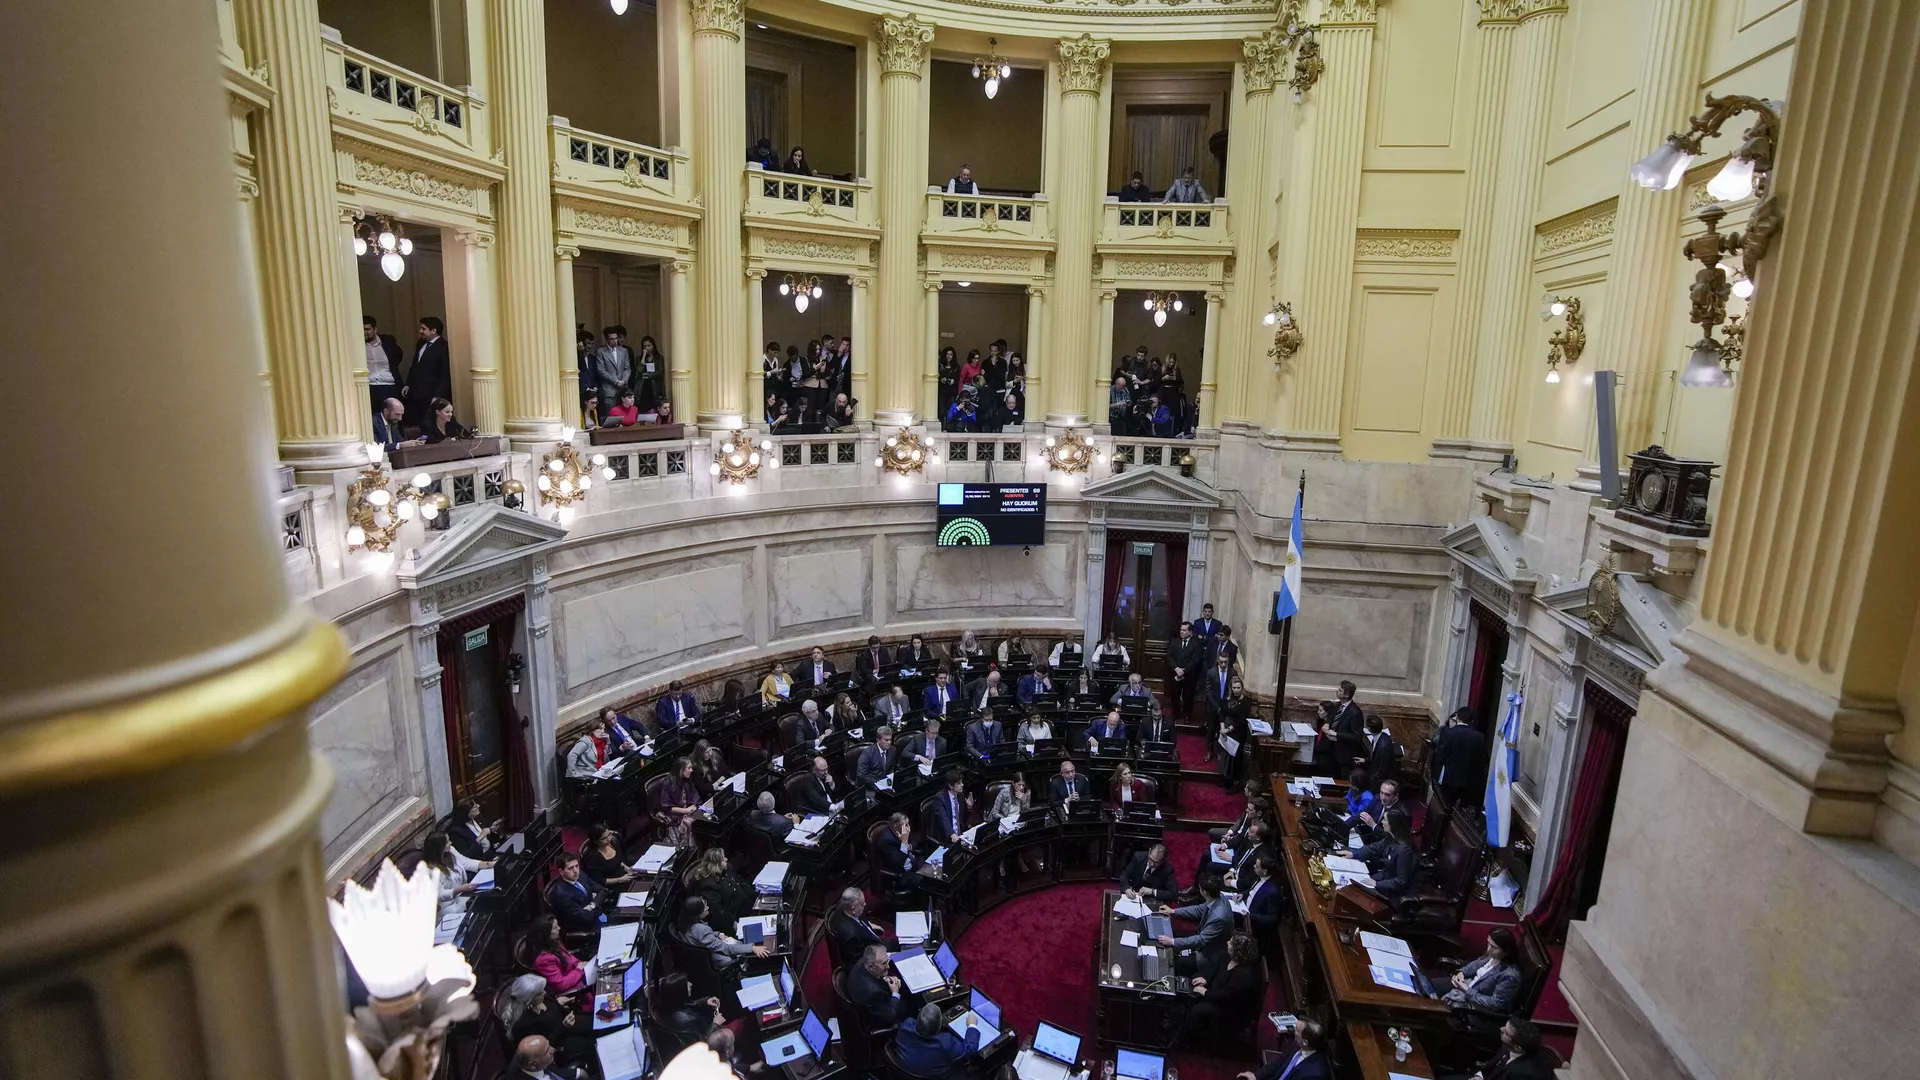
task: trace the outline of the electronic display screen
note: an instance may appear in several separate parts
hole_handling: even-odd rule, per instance
[[[1117,1052],[1116,1069],[1117,1075],[1132,1080],[1163,1080],[1165,1060],[1162,1056],[1119,1048]]]
[[[1076,1061],[1080,1042],[1080,1037],[1043,1021],[1038,1023],[1032,1046],[1033,1050],[1045,1056],[1071,1066]]]
[[[830,1035],[829,1029],[811,1008],[806,1014],[801,1030],[804,1039],[816,1058],[824,1061]]]
[[[943,978],[951,981],[959,966],[959,960],[948,945],[943,941],[934,957],[934,961]]]
[[[1045,544],[1046,506],[1046,484],[993,484],[939,483],[937,487],[937,546],[1030,546]]]

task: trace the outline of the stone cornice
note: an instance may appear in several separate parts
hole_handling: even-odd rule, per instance
[[[1108,67],[1107,61],[1111,54],[1111,43],[1104,39],[1096,39],[1086,33],[1077,38],[1060,40],[1057,46],[1061,66],[1060,79],[1063,92],[1099,94],[1102,90]]]
[[[928,54],[928,49],[935,33],[935,26],[911,14],[904,17],[888,15],[875,20],[874,26],[878,59],[883,74],[904,74],[919,78]]]

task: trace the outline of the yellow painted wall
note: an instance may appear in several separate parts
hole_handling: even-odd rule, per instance
[[[661,144],[656,18],[653,12],[634,5],[617,17],[606,3],[583,3],[578,0],[546,0],[547,76],[550,114],[567,117],[574,126],[616,138],[657,146]]]
[[[435,7],[440,6],[442,21],[451,21],[446,39],[457,43],[463,39],[460,33],[461,6],[458,0],[319,0],[320,22],[339,31],[344,43],[425,76],[457,85],[465,80],[463,59],[459,56],[447,57],[445,49],[435,50]],[[443,60],[447,70],[441,71]]]
[[[1045,94],[1045,73],[1037,69],[1016,69],[1013,76],[1002,83],[994,100],[986,99],[981,82],[971,77],[970,64],[939,60],[931,63],[928,184],[944,185],[964,163],[971,166],[974,179],[988,193],[1029,194],[1042,189]]]
[[[1355,275],[1348,346],[1349,363],[1343,396],[1342,439],[1345,456],[1355,459],[1412,462],[1426,461],[1436,434],[1455,298],[1452,266],[1422,266],[1399,270],[1363,268]]]

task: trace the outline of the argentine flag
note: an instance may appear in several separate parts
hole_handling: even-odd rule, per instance
[[[1488,844],[1493,847],[1506,847],[1510,839],[1511,791],[1513,776],[1518,767],[1517,743],[1523,697],[1518,691],[1507,696],[1508,710],[1498,732],[1498,740],[1494,746],[1485,799],[1485,812]]]
[[[1283,621],[1296,614],[1300,608],[1303,537],[1303,516],[1304,482],[1303,477],[1301,490],[1297,493],[1287,546],[1285,567],[1274,615],[1276,620]]]

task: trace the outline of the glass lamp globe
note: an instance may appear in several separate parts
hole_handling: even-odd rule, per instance
[[[430,522],[437,518],[439,511],[438,506],[431,502],[422,505],[420,513],[423,519]]]
[[[553,472],[557,473],[563,471],[565,465],[559,458],[555,458],[548,461],[548,469]]]
[[[990,76],[986,81],[984,87],[985,94],[990,100],[996,98],[1000,83],[1000,78],[997,76]]]
[[[411,486],[419,490],[424,490],[432,483],[432,479],[431,475],[425,472],[419,472],[411,480]]]
[[[709,471],[711,475],[719,476],[720,470],[720,466],[718,462],[714,462],[709,464]]]
[[[1671,190],[1678,186],[1694,156],[1669,142],[1662,142],[1659,146],[1630,168],[1630,177],[1641,186],[1653,190]]]
[[[1174,311],[1178,312],[1183,310],[1183,300],[1176,297],[1173,302],[1172,306]]]
[[[1154,311],[1154,322],[1157,327],[1164,327],[1166,320],[1166,313],[1164,309]]]
[[[789,295],[791,291],[789,284],[783,281],[778,287],[779,294],[783,296]]]
[[[980,78],[982,69],[978,64],[974,64],[971,68],[971,77],[976,78]]]
[[[366,242],[364,238],[356,235],[354,239],[354,248],[356,256],[364,256],[368,250]]]
[[[592,478],[590,474],[582,474],[578,481],[578,488],[583,492],[590,489],[592,482]]]
[[[795,293],[795,306],[797,311],[803,313],[809,308],[809,296],[804,292]]]
[[[626,13],[629,5],[629,0],[611,0],[611,6],[612,10],[615,15],[622,15]]]
[[[398,242],[398,252],[404,256],[412,254],[414,244],[409,238],[401,237]]]
[[[740,467],[744,462],[744,456],[737,451],[728,456],[729,463],[735,467]]]
[[[1750,196],[1754,190],[1754,164],[1749,160],[1735,156],[1729,158],[1725,165],[1707,184],[1707,192],[1718,200],[1725,202],[1736,201]]]
[[[574,483],[570,479],[562,478],[558,484],[558,492],[562,495],[571,495],[575,489]]]
[[[1154,306],[1152,299],[1150,298],[1143,301],[1143,310],[1151,311]]]
[[[1003,79],[1011,77],[1011,64],[1003,64],[1000,69],[1000,75]]]
[[[402,256],[394,252],[389,252],[381,256],[380,265],[383,273],[391,281],[397,282],[404,275],[405,267],[405,262]]]
[[[541,474],[537,479],[536,484],[537,488],[542,492],[546,492],[551,490],[551,481],[545,474]]]
[[[608,481],[613,481],[616,477],[615,471],[609,466],[602,469],[603,478]]]
[[[1731,385],[1731,377],[1721,365],[1722,350],[1719,343],[1710,338],[1704,338],[1693,347],[1687,364],[1680,377],[1681,385],[1696,388],[1723,388]]]
[[[884,463],[882,457],[876,457],[874,460],[874,467],[883,467]]]
[[[816,299],[822,298],[824,293],[823,287],[816,284],[811,291],[811,296]]]
[[[384,447],[377,443],[368,443],[365,447],[366,454],[370,464],[377,464],[381,463],[385,456],[385,452]]]
[[[409,500],[403,500],[395,506],[395,511],[399,519],[404,522],[413,519],[416,504]],[[426,516],[431,518],[430,514]]]
[[[760,453],[757,450],[748,454],[748,463],[753,466],[759,466],[761,459]]]
[[[384,230],[378,234],[377,241],[378,245],[382,251],[390,251],[394,250],[396,240],[394,234],[390,231]]]
[[[770,439],[766,439],[761,441],[761,449],[764,451],[770,451],[773,449],[773,445]]]
[[[380,507],[387,505],[391,500],[390,492],[383,489],[375,489],[366,493],[366,500],[371,506]]]
[[[1755,283],[1749,278],[1741,277],[1732,283],[1731,290],[1733,295],[1741,299],[1748,299],[1755,293]]]
[[[356,547],[364,545],[366,541],[366,535],[362,526],[355,524],[348,527],[345,534],[345,540],[350,547]]]
[[[1545,377],[1545,382],[1549,384],[1557,384],[1562,380],[1557,368],[1550,368]]]

